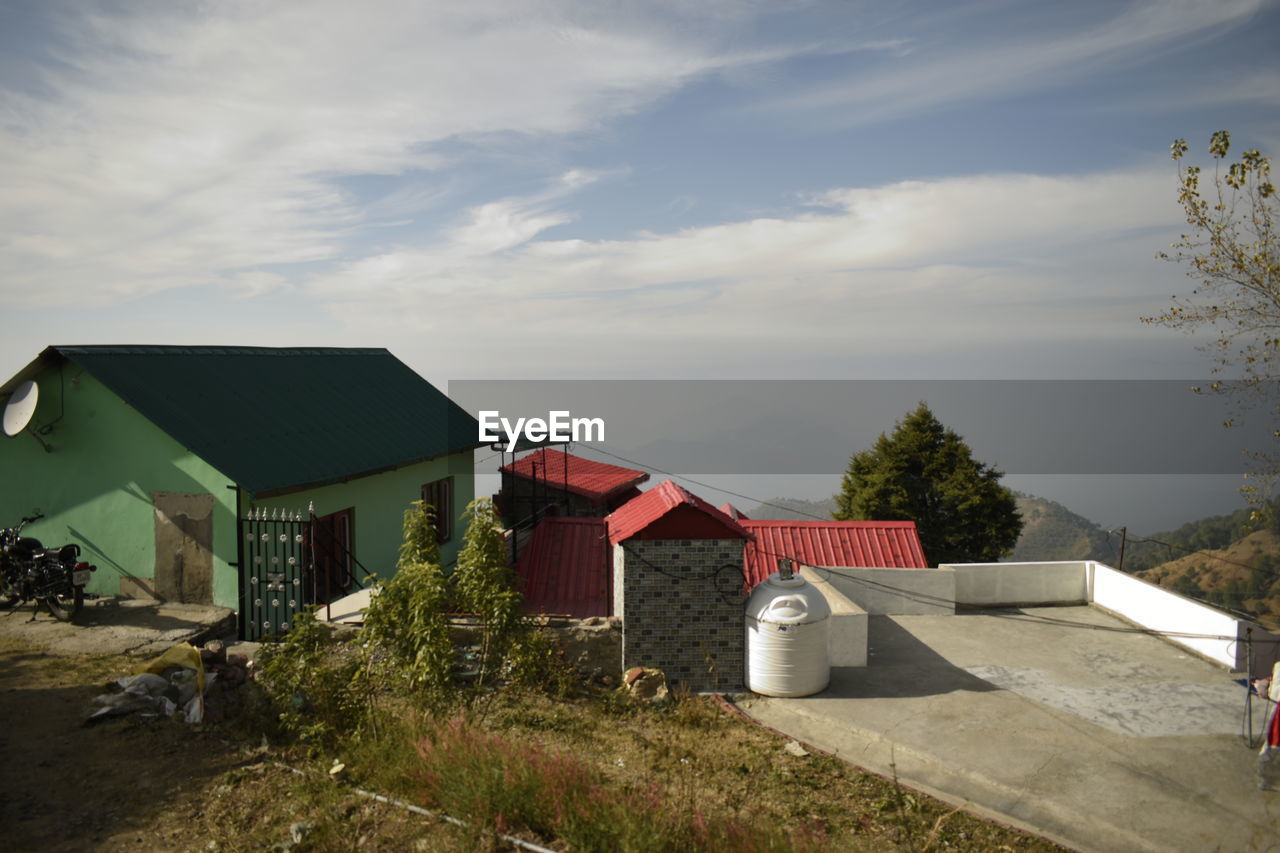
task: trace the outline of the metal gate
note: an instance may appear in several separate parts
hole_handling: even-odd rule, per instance
[[[288,633],[297,613],[313,603],[314,555],[312,528],[314,519],[310,513],[263,509],[250,510],[249,516],[239,521],[241,592],[241,632],[245,640],[256,640],[266,635]]]

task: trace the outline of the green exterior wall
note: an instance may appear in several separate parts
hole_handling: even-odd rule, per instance
[[[48,546],[76,542],[82,547],[82,558],[99,566],[87,592],[114,596],[122,593],[136,595],[151,592],[155,566],[155,516],[151,493],[159,491],[214,495],[214,603],[234,608],[238,594],[238,580],[225,555],[235,548],[235,495],[229,479],[177,443],[88,374],[70,362],[46,370],[38,376],[39,402],[31,427],[52,426],[43,439],[53,449],[48,453],[30,435],[0,436],[0,467],[6,484],[0,497],[0,525],[11,526],[37,506],[47,516],[24,530]]]
[[[341,483],[270,498],[254,500],[246,493],[241,496],[245,510],[255,507],[305,513],[313,503],[316,516],[324,516],[350,507],[354,508],[353,517],[354,552],[357,559],[366,569],[384,578],[394,573],[402,537],[403,517],[411,502],[422,498],[422,485],[450,476],[454,478],[453,534],[449,542],[441,544],[441,559],[446,564],[456,559],[464,531],[462,516],[474,493],[474,471],[473,454],[469,451]]]
[[[229,478],[187,450],[82,369],[70,362],[46,369],[36,377],[40,401],[30,427],[52,426],[42,438],[53,450],[48,452],[28,433],[10,437],[0,434],[0,467],[5,485],[0,494],[0,526],[12,526],[37,507],[47,516],[24,530],[48,546],[80,543],[84,558],[99,567],[87,591],[101,595],[147,595],[152,589],[156,562],[154,491],[213,495],[213,598],[215,604],[239,610],[239,580],[237,567],[236,490]],[[473,454],[469,451],[342,483],[257,501],[240,491],[242,509],[257,506],[305,511],[313,501],[317,516],[354,506],[355,555],[366,568],[380,573],[393,571],[401,537],[403,511],[420,496],[422,484],[453,475],[455,514],[460,516],[474,492]],[[459,521],[453,539],[442,548],[445,561],[455,559],[463,531]]]

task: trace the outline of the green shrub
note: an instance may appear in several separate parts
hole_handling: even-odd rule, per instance
[[[263,644],[257,658],[258,681],[265,691],[280,731],[287,737],[318,746],[331,745],[346,734],[358,734],[372,723],[371,687],[364,654],[357,648],[342,646],[334,641],[332,630],[316,619],[313,609],[295,614],[293,627],[280,644]]]
[[[573,666],[567,660],[552,630],[530,626],[526,623],[525,628],[517,633],[508,646],[505,672],[509,682],[518,687],[538,690],[551,696],[566,697],[572,694],[578,678]]]
[[[524,626],[520,593],[516,591],[514,574],[508,565],[506,547],[494,507],[488,499],[480,498],[471,502],[466,510],[467,529],[453,578],[458,606],[461,610],[473,614],[479,619],[481,640],[477,689],[489,683],[501,669],[511,644]]]
[[[390,580],[378,583],[365,614],[364,636],[374,654],[385,682],[393,688],[406,687],[422,696],[438,696],[450,684],[454,655],[447,612],[449,601],[448,585],[440,565],[432,510],[421,501],[415,501],[404,517],[404,538],[397,572]]]

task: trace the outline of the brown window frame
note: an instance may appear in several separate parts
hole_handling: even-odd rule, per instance
[[[454,476],[448,476],[422,485],[421,490],[423,503],[433,508],[438,545],[452,540],[453,530]],[[440,505],[442,501],[445,505],[442,509]]]

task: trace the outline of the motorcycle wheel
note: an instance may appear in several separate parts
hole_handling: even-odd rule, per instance
[[[17,586],[11,583],[6,577],[0,580],[0,610],[6,610],[11,609],[23,600],[21,593]]]
[[[83,589],[76,586],[73,597],[50,596],[43,601],[51,614],[59,621],[68,621],[74,616],[79,613],[83,606]]]

